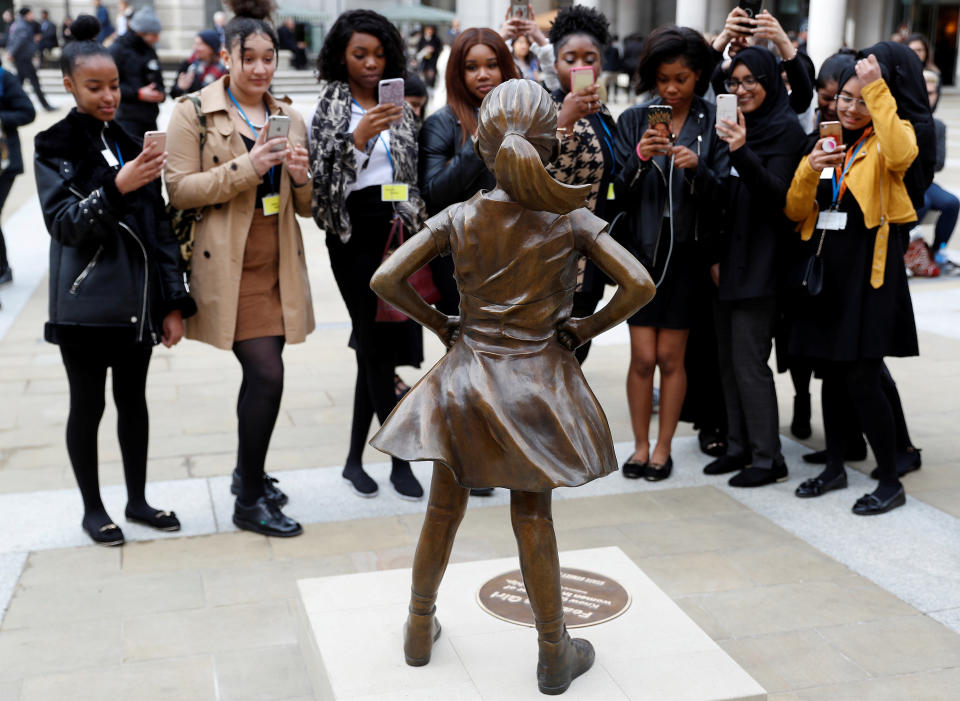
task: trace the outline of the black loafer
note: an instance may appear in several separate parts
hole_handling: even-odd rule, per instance
[[[752,466],[743,470],[728,481],[729,486],[747,488],[760,487],[775,483],[784,481],[788,479],[788,470],[785,462],[776,463],[770,468],[763,468]]]
[[[495,488],[489,487],[491,488],[470,488],[470,496],[485,497],[494,496]]]
[[[377,484],[363,469],[360,465],[346,466],[342,473],[342,477],[356,495],[365,498],[371,498],[377,496],[379,492]]]
[[[638,479],[644,476],[648,463],[632,460],[632,455],[630,460],[629,458],[623,465],[621,469],[624,477],[630,479]]]
[[[107,547],[120,546],[125,543],[123,532],[117,524],[111,522],[96,528],[88,528],[85,524],[82,527],[96,544]]]
[[[299,523],[283,514],[279,507],[273,501],[261,496],[253,505],[248,507],[236,502],[233,517],[233,523],[239,528],[268,536],[281,537],[290,537],[299,535],[304,531]]]
[[[809,479],[800,484],[795,491],[795,496],[802,498],[812,498],[821,496],[827,492],[846,488],[849,482],[845,471],[828,480],[824,480],[820,477]]]
[[[264,473],[263,477],[264,485],[264,496],[268,499],[275,502],[279,507],[285,506],[289,500],[287,495],[276,486],[280,480]],[[231,490],[231,494],[238,496],[241,491],[242,480],[238,467],[232,472]]]
[[[672,456],[668,456],[666,462],[662,464],[651,462],[647,464],[644,474],[644,479],[648,481],[660,481],[669,478],[672,472],[673,466]]]
[[[852,512],[857,515],[876,515],[884,513],[901,506],[905,505],[906,502],[904,489],[901,487],[897,492],[886,500],[882,500],[873,494],[867,494],[857,500],[852,508]]]
[[[707,464],[703,469],[703,473],[709,475],[718,475],[743,470],[749,465],[749,459],[746,454],[732,456],[725,454]]]
[[[921,449],[910,446],[905,452],[898,452],[896,455],[896,471],[898,477],[902,477],[914,471],[920,470],[922,465],[921,454]],[[879,466],[869,473],[872,478],[879,479]]]
[[[126,510],[125,515],[126,520],[153,528],[160,531],[171,532],[180,531],[181,525],[175,513],[171,511],[157,511],[147,516],[138,515]]]

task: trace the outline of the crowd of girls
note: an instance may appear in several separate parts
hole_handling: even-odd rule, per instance
[[[843,461],[865,457],[864,434],[877,461],[877,489],[854,504],[855,514],[879,514],[905,502],[900,477],[921,465],[884,357],[917,355],[917,340],[901,254],[918,208],[940,206],[932,181],[935,135],[932,117],[920,61],[908,47],[889,43],[829,58],[814,81],[809,60],[792,49],[776,19],[765,12],[753,19],[735,8],[712,46],[695,30],[670,26],[653,31],[639,60],[638,85],[652,97],[614,120],[596,83],[611,36],[604,15],[581,5],[560,10],[547,36],[530,19],[510,18],[499,31],[473,27],[457,34],[446,65],[446,104],[423,120],[411,107],[379,102],[380,80],[407,78],[404,45],[396,27],[372,10],[345,11],[330,28],[319,57],[319,103],[309,128],[289,103],[270,94],[279,45],[266,0],[235,0],[220,56],[228,74],[176,104],[164,146],[132,137],[113,121],[120,98],[116,64],[95,39],[100,27],[91,16],[78,17],[62,60],[63,80],[77,107],[36,139],[36,179],[51,242],[50,313],[45,338],[59,345],[71,391],[66,443],[84,503],[83,527],[97,543],[122,544],[124,536],[99,499],[96,441],[107,369],[111,369],[128,498],[126,519],[166,531],[180,528],[175,513],[150,506],[145,497],[148,420],[144,389],[153,345],[175,345],[184,335],[233,353],[240,366],[234,524],[273,537],[298,535],[303,528],[281,510],[288,500],[264,466],[284,387],[283,346],[304,341],[315,325],[298,216],[312,216],[325,233],[330,265],[351,320],[356,383],[343,477],[356,494],[372,498],[380,489],[361,462],[373,418],[384,424],[402,394],[395,369],[423,361],[422,330],[416,321],[383,321],[370,282],[388,251],[452,204],[477,201],[497,185],[478,133],[478,115],[488,93],[512,79],[542,80],[558,120],[557,145],[545,168],[554,179],[585,192],[585,205],[649,271],[658,288],[654,300],[629,319],[630,355],[626,386],[635,446],[622,468],[625,478],[667,479],[674,468],[670,447],[681,416],[698,424],[709,476],[732,473],[731,486],[757,487],[787,479],[770,357],[776,337],[778,365],[791,371],[796,391],[792,429],[798,437],[810,436],[810,377],[822,378],[826,449],[804,457],[825,469],[796,489],[806,499],[847,485]],[[435,311],[452,320],[462,312],[456,256],[426,256],[438,293]],[[162,172],[172,208],[197,211],[188,290],[160,191]],[[609,280],[592,262],[580,260],[571,317],[591,317]],[[421,499],[424,493],[401,449],[391,462],[390,485],[402,498]],[[657,440],[650,438],[654,373],[659,369],[661,393]],[[276,115],[290,120],[287,136],[267,139],[266,123]],[[718,119],[714,99],[724,93],[735,96],[735,112]],[[839,145],[818,137],[823,122],[840,122]],[[663,129],[651,128],[650,116],[659,104],[671,108]],[[594,80],[574,90],[576,71],[588,71]],[[579,346],[575,359],[586,361],[588,345]]]

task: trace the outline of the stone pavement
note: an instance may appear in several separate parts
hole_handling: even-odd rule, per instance
[[[232,530],[227,480],[235,459],[235,400],[240,371],[230,354],[191,342],[155,352],[148,388],[151,416],[150,497],[159,507],[176,509],[184,524],[182,533],[162,536],[118,520],[131,542],[113,551],[90,545],[78,525],[82,511],[62,440],[69,396],[57,349],[41,340],[46,311],[46,237],[30,172],[16,182],[3,218],[17,280],[0,291],[0,592],[0,700],[71,699],[307,699],[311,693],[296,638],[294,582],[297,578],[410,566],[424,504],[403,502],[390,492],[384,458],[370,448],[365,458],[384,490],[376,500],[357,500],[338,479],[350,421],[354,369],[346,314],[329,271],[321,235],[311,220],[302,220],[319,327],[305,344],[286,348],[287,388],[267,465],[292,496],[288,511],[307,524],[302,538],[275,540]],[[908,507],[875,519],[853,518],[848,508],[871,482],[853,470],[850,489],[808,503],[796,499],[791,490],[814,472],[798,459],[807,447],[785,439],[791,481],[756,491],[735,490],[699,472],[705,461],[687,424],[674,448],[675,475],[665,483],[632,482],[615,475],[578,490],[558,490],[555,517],[561,549],[618,545],[779,701],[825,699],[951,699],[960,687],[960,483],[955,471],[953,431],[960,418],[960,282],[947,279],[912,282],[923,356],[889,363],[899,385],[914,442],[923,448],[924,467],[907,478]],[[623,384],[628,352],[626,332],[617,328],[597,341],[584,370],[608,414],[621,459],[631,450]],[[472,502],[453,554],[457,562],[514,555],[505,494]],[[125,499],[110,403],[100,436],[101,476],[108,509],[119,520]],[[947,96],[938,116],[950,125],[950,155],[960,154],[960,97]],[[778,376],[783,431],[786,435],[793,403],[789,378]],[[400,370],[412,382],[441,355],[440,343],[428,338],[425,368]],[[960,160],[951,160],[938,182],[960,193]],[[61,115],[42,115],[22,135],[29,159],[32,136]],[[822,447],[822,425],[817,411],[810,447]],[[420,464],[415,469],[426,481],[430,468]],[[869,473],[870,460],[853,467]]]

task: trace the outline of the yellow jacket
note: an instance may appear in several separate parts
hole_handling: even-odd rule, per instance
[[[883,78],[864,86],[862,96],[871,113],[873,129],[851,165],[846,176],[848,195],[852,195],[863,213],[865,225],[869,230],[878,227],[874,248],[871,284],[875,289],[882,285],[889,233],[889,223],[905,223],[915,221],[917,216],[903,181],[904,174],[919,153],[913,126],[909,122],[898,118],[896,102]],[[801,238],[806,241],[812,237],[819,213],[816,195],[821,174],[810,166],[809,159],[805,157],[800,162],[787,195],[785,215],[793,221],[800,222]]]

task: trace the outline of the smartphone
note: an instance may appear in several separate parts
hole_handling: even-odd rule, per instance
[[[661,136],[668,138],[673,142],[674,136],[671,131],[672,111],[672,107],[668,105],[652,105],[647,108],[648,112],[648,128],[653,129],[658,132]]]
[[[721,126],[723,119],[734,123],[738,123],[738,116],[737,112],[738,104],[738,99],[736,95],[727,93],[728,94],[718,94],[716,97],[716,105],[717,109],[716,116],[716,123],[718,128]]]
[[[748,17],[755,18],[761,12],[762,6],[762,0],[739,0],[738,6],[745,11]]]
[[[525,0],[521,2],[513,0],[511,2],[510,17],[513,18],[529,19],[529,3]]]
[[[379,81],[378,88],[378,100],[379,104],[393,104],[402,108],[404,101],[404,95],[405,91],[403,78],[392,78]],[[399,117],[394,123],[399,123],[403,117]]]
[[[820,138],[824,140],[822,147],[823,152],[831,153],[837,149],[841,144],[842,140],[842,127],[839,121],[828,121],[820,124],[819,131]]]
[[[143,149],[145,150],[148,146],[150,144],[155,142],[159,144],[158,152],[165,152],[166,133],[161,131],[148,131],[144,133],[143,142]]]
[[[574,67],[570,71],[571,92],[576,92],[593,85],[595,81],[594,71],[591,66]]]
[[[290,117],[282,115],[269,115],[267,122],[267,130],[266,141],[278,137],[288,137],[290,126]]]

